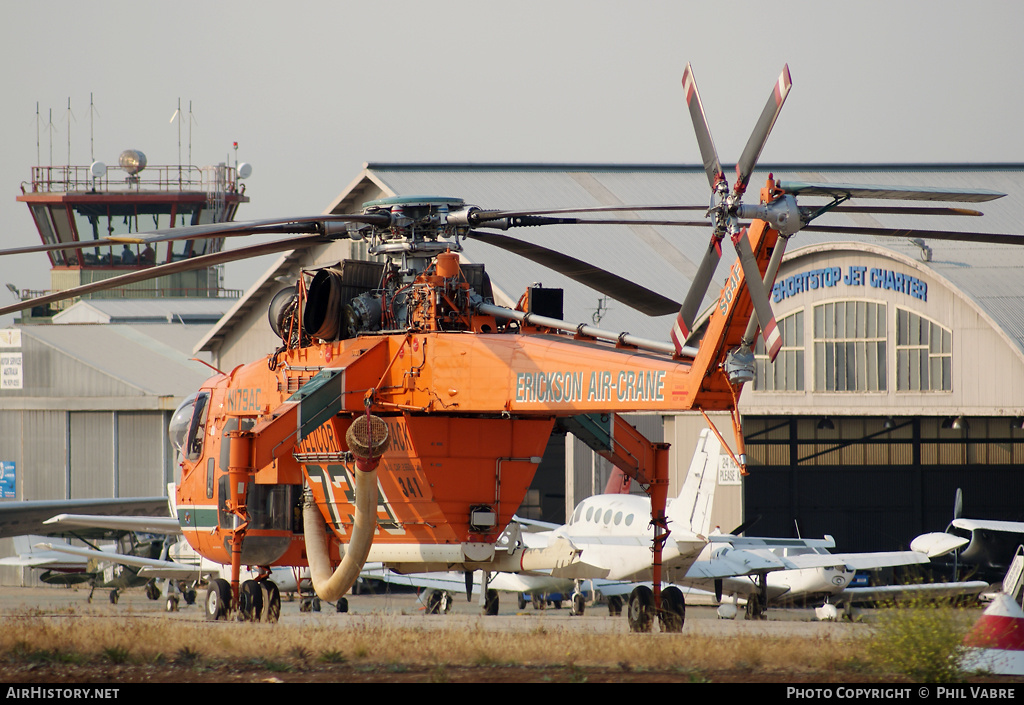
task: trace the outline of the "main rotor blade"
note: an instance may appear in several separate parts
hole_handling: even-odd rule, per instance
[[[706,211],[708,206],[668,204],[664,205],[632,205],[544,209],[518,210],[481,210],[476,212],[479,221],[507,217],[518,217],[522,216],[579,213],[618,212],[674,211]]]
[[[354,222],[386,225],[390,218],[386,215],[372,215],[354,214],[350,215],[325,215],[282,219],[230,222],[168,228],[145,232],[113,236],[102,239],[55,243],[0,250],[0,257],[10,255],[105,247],[117,244],[150,244],[180,240],[272,234],[301,234],[305,233],[340,234],[336,229],[330,228],[328,224]]]
[[[884,236],[907,238],[927,238],[931,239],[999,244],[1019,246],[1024,246],[1024,236],[998,233],[982,233],[945,231],[921,229],[902,229],[877,227],[809,225],[800,229],[805,232],[817,232],[841,234]]]
[[[260,244],[191,258],[177,262],[151,267],[89,284],[27,300],[0,308],[0,315],[11,313],[46,304],[171,274],[198,269],[247,258],[288,250],[303,249],[319,244],[330,243],[331,239],[318,235],[309,235],[299,238]]]
[[[726,181],[710,131],[693,75],[691,64],[687,63],[682,79],[682,83],[689,112],[694,128],[704,167],[713,192],[720,181]]]
[[[780,182],[780,188],[787,193],[794,195],[812,195],[836,198],[861,198],[907,200],[969,202],[985,202],[1003,197],[1007,194],[989,190],[928,187],[909,187],[807,182],[794,182]]]
[[[746,288],[749,294],[761,329],[769,359],[774,361],[782,345],[782,341],[771,306],[766,287],[759,270],[747,234],[748,230],[744,228],[733,239],[738,256],[744,275]]]
[[[471,222],[476,227],[485,228],[506,229],[514,227],[529,227],[551,225],[637,225],[658,226],[709,227],[708,221],[685,221],[638,219],[591,219],[570,217],[535,215],[511,216],[507,218],[493,217],[486,213],[483,218],[475,217]]]
[[[519,255],[564,275],[650,316],[665,315],[677,310],[680,304],[657,293],[612,273],[562,253],[500,234],[474,230],[469,232],[469,237]]]
[[[733,187],[734,193],[738,196],[745,192],[747,184],[770,133],[785,101],[791,87],[791,79],[788,64],[786,64],[761,114],[736,166],[737,180]]]
[[[932,207],[924,206],[920,207],[908,206],[838,206],[827,209],[830,213],[834,212],[880,214],[913,215],[973,216],[972,217],[982,216],[983,212],[973,209],[950,207]]]
[[[339,215],[325,215],[220,223],[163,229],[142,233],[111,236],[107,239],[122,243],[143,244],[185,239],[197,239],[262,234],[315,233],[326,234],[332,230],[326,224],[352,222],[385,225],[390,224],[390,216],[383,214],[341,214]]]
[[[681,352],[689,337],[700,306],[707,292],[721,258],[721,236],[713,235],[680,308],[671,336],[678,352]]]

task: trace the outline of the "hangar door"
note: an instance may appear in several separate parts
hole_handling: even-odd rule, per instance
[[[750,530],[751,535],[787,537],[820,537],[828,533],[836,539],[836,551],[874,551],[907,549],[912,538],[927,531],[944,531],[952,518],[956,488],[963,489],[963,517],[1024,521],[1024,433],[1011,418],[962,418],[955,429],[952,419],[937,417],[744,417],[743,422],[750,474],[744,480],[744,520],[762,517]]]

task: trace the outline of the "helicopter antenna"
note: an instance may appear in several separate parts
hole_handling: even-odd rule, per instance
[[[595,325],[599,325],[608,310],[607,301],[607,296],[598,298],[598,307],[592,315],[592,319]]]

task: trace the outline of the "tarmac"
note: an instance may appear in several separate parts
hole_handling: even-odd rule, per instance
[[[478,594],[470,602],[464,594],[455,596],[449,614],[428,615],[416,594],[402,590],[347,595],[348,612],[338,612],[335,605],[322,603],[319,611],[303,610],[301,600],[294,596],[282,595],[280,623],[292,625],[340,625],[364,621],[378,623],[383,619],[397,627],[434,628],[469,625],[488,630],[516,632],[532,630],[541,625],[600,633],[627,633],[629,629],[625,611],[619,616],[611,616],[605,604],[589,604],[582,615],[572,615],[568,607],[536,610],[529,604],[520,609],[516,595],[501,592],[498,616],[483,616]],[[178,610],[169,612],[165,595],[156,601],[148,599],[141,588],[122,591],[116,605],[109,600],[110,591],[97,589],[90,602],[88,586],[65,588],[43,587],[24,588],[0,586],[0,618],[21,616],[70,615],[103,618],[163,618],[176,620],[205,621],[205,590],[201,590],[194,604],[188,606],[181,600]],[[720,620],[713,605],[687,605],[684,633],[730,636],[757,634],[783,636],[827,636],[831,638],[857,637],[866,633],[867,626],[861,622],[819,622],[814,619],[813,609],[770,609],[765,620],[744,620],[741,607],[739,618],[732,620]]]

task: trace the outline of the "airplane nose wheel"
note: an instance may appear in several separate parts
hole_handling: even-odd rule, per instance
[[[615,617],[621,615],[623,605],[621,596],[617,595],[613,595],[608,598],[608,604],[609,616]]]
[[[659,615],[660,630],[665,633],[677,633],[682,631],[685,618],[685,600],[681,590],[673,585],[662,591],[661,599],[662,607]]]

